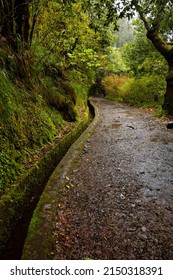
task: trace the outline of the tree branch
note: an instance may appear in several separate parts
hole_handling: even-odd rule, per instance
[[[145,26],[145,29],[146,27],[147,31],[150,31],[151,27],[148,22],[145,16],[144,15],[144,14],[141,8],[137,3],[135,6],[136,10],[138,13]]]
[[[169,60],[169,58],[173,48],[162,39],[159,35],[160,23],[162,19],[165,6],[167,4],[168,0],[160,0],[160,6],[159,6],[155,17],[152,23],[152,25],[150,25],[143,12],[141,6],[140,6],[137,4],[135,4],[136,11],[138,12],[141,19],[142,20],[147,31],[147,38],[152,41],[153,44],[156,49],[164,56],[166,60]]]

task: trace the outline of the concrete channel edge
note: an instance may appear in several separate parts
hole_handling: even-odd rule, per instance
[[[33,260],[49,260],[54,258],[54,248],[56,240],[54,234],[53,236],[54,230],[55,220],[58,209],[59,200],[59,196],[60,190],[64,187],[66,183],[66,179],[70,174],[78,160],[80,154],[86,142],[96,128],[99,122],[100,118],[100,114],[97,102],[94,98],[90,98],[89,102],[94,109],[94,118],[87,128],[71,146],[65,155],[57,166],[54,171],[50,177],[48,182],[43,192],[35,210],[32,217],[29,228],[27,238],[26,238],[23,250],[22,259]]]

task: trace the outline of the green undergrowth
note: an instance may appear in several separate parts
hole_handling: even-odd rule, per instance
[[[56,60],[47,59],[41,60],[38,51],[34,50],[20,50],[13,52],[11,48],[7,47],[6,43],[1,42],[0,51],[1,56],[0,65],[0,256],[4,251],[8,240],[17,223],[24,213],[33,197],[43,190],[44,185],[56,166],[67,151],[70,146],[80,134],[86,126],[89,120],[87,102],[88,96],[88,92],[91,82],[89,78],[78,69],[71,69],[61,68]]]
[[[84,88],[76,82],[71,83],[68,79],[57,78],[54,80],[48,76],[43,76],[34,81],[32,81],[29,90],[26,86],[25,83],[20,80],[12,81],[9,76],[7,71],[1,71],[0,72],[0,156],[0,197],[6,195],[13,184],[19,176],[24,174],[37,159],[39,159],[41,151],[45,150],[54,143],[57,135],[61,135],[64,128],[68,123],[76,121],[81,118],[86,109],[87,92],[87,88]]]
[[[53,141],[57,132],[64,124],[64,120],[59,112],[51,109],[46,104],[42,96],[43,95],[36,95],[36,93],[28,92],[23,85],[19,86],[13,84],[9,79],[7,74],[0,71],[0,85],[1,83],[0,92],[0,127],[1,131],[0,138],[1,147],[0,154],[0,195],[4,194],[11,184],[19,174],[23,172],[27,166],[37,154],[40,148],[48,143]]]
[[[166,86],[165,80],[158,75],[145,76],[137,78],[133,78],[113,75],[114,76],[109,76],[104,78],[102,82],[106,94],[106,98],[108,99],[127,103],[133,106],[144,107],[154,107],[160,109],[163,102],[164,95]]]

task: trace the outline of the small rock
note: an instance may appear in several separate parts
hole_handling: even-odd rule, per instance
[[[146,230],[148,229],[144,226],[142,226],[141,230],[144,232],[148,231]]]
[[[155,244],[158,244],[159,243],[158,239],[155,238],[154,240]]]
[[[121,192],[120,197],[121,199],[125,199],[125,197]]]
[[[129,232],[133,232],[137,230],[137,228],[135,227],[131,227],[133,228],[128,228],[127,231]]]
[[[109,183],[109,184],[105,186],[105,188],[110,187],[112,187],[112,184]]]
[[[139,204],[142,202],[140,199],[136,199],[135,201],[138,205]]]
[[[140,237],[142,240],[147,240],[148,237],[144,234],[141,234]]]

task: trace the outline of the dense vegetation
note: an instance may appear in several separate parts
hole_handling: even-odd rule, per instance
[[[166,92],[164,96],[163,108],[168,114],[173,115],[173,63],[172,65],[173,57],[173,4],[172,0],[158,0],[154,1],[136,0],[117,0],[110,2],[114,2],[117,7],[117,11],[120,18],[126,15],[129,19],[134,15],[138,15],[142,22],[145,29],[146,36],[150,41],[159,54],[164,58],[165,63],[168,67],[166,78]],[[133,54],[131,57],[135,56],[136,61],[136,48],[140,47],[139,50],[143,49],[144,52],[141,53],[141,61],[144,61],[143,57],[147,52],[151,59],[152,56],[148,50],[141,45],[141,44],[139,39],[135,47],[133,44],[131,47]],[[164,65],[162,73],[165,73],[165,67]],[[150,60],[151,65],[153,64],[153,60]],[[152,48],[149,48],[151,51],[153,54]],[[140,62],[140,59],[137,59],[137,62]],[[139,53],[137,49],[137,57]],[[155,55],[153,58],[155,63]],[[152,79],[149,83],[153,83]]]
[[[71,122],[76,122],[84,116],[86,110],[88,94],[105,94],[107,98],[130,103],[131,105],[163,107],[167,113],[173,114],[173,33],[173,6],[172,1],[166,0],[149,1],[125,0],[120,1],[84,0],[74,1],[66,0],[14,0],[9,1],[3,0],[0,3],[0,147],[0,195],[3,202],[3,197],[8,197],[9,190],[13,188],[13,183],[30,168],[35,161],[44,156],[45,152],[50,149],[56,139],[62,135],[68,128]]]
[[[0,85],[0,141],[1,145],[0,158],[0,196],[4,195],[15,178],[26,171],[34,161],[42,155],[42,150],[45,149],[53,143],[58,135],[62,133],[63,129],[69,121],[76,121],[85,114],[89,88],[93,85],[97,72],[106,67],[109,63],[106,52],[107,48],[112,44],[114,36],[112,32],[113,27],[106,23],[105,11],[98,16],[92,14],[94,7],[88,5],[83,1],[70,1],[42,0],[38,1],[34,0],[30,2],[26,1],[0,1],[0,8],[1,15],[0,24]]]
[[[132,25],[133,29],[133,38],[128,41],[124,41],[124,44],[117,50],[119,58],[124,63],[121,63],[121,68],[117,69],[117,74],[107,76],[103,79],[102,83],[105,89],[107,98],[111,99],[130,103],[131,105],[152,107],[156,107],[161,114],[161,107],[164,101],[164,95],[166,90],[166,86],[165,75],[167,74],[168,68],[167,64],[163,57],[155,49],[151,43],[147,38],[145,34],[144,28],[139,20],[135,20]]]

